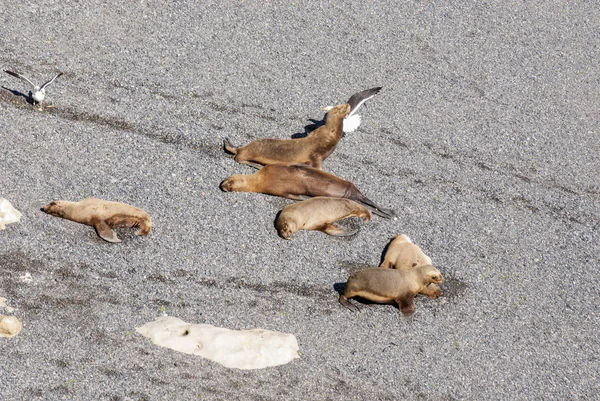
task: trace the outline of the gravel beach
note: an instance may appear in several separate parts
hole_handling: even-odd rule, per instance
[[[30,86],[13,76],[0,72],[0,198],[7,198],[24,216],[0,232],[0,295],[23,323],[19,336],[0,339],[0,400],[595,400],[600,392],[600,129],[600,6],[594,2],[393,2],[114,1],[38,1],[34,4],[3,0],[0,10],[0,69],[19,72],[39,84],[60,72],[65,73],[46,89],[49,106],[41,110],[26,101]],[[372,201],[396,212],[392,220],[374,216],[355,236],[341,238],[303,230],[288,241],[278,237],[274,224],[277,213],[293,201],[261,194],[221,192],[218,184],[232,174],[251,174],[257,170],[235,162],[222,148],[225,137],[238,147],[258,138],[292,138],[307,133],[324,118],[323,107],[345,102],[355,92],[379,86],[384,89],[361,108],[362,126],[344,136],[322,169],[352,182]],[[157,346],[134,329],[165,314],[190,322],[242,330],[260,328],[295,334],[301,357],[281,366],[257,370],[228,369],[211,361]],[[395,306],[364,303],[356,314],[338,304],[339,291],[352,271],[380,265],[388,242],[397,234],[407,234],[445,275],[442,298],[415,297],[415,315],[405,319]],[[77,200],[90,196],[129,203],[148,212],[153,218],[153,233],[143,238],[119,228],[122,244],[106,243],[88,226],[47,215],[39,209],[54,199]]]

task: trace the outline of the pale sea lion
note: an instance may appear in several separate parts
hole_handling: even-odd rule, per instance
[[[343,134],[342,125],[344,119],[352,107],[348,104],[340,104],[331,109],[327,114],[325,124],[311,132],[305,138],[291,139],[275,139],[269,138],[256,140],[245,146],[237,148],[233,147],[228,139],[224,139],[224,146],[227,151],[235,155],[234,160],[240,163],[247,164],[259,168],[263,165],[278,164],[292,164],[299,163],[309,165],[321,170],[323,160],[332,153]]]
[[[422,265],[431,265],[432,261],[422,250],[418,245],[414,244],[408,236],[403,234],[395,237],[389,245],[383,262],[379,267],[386,268],[392,268],[400,270],[409,270]],[[421,290],[420,293],[426,295],[431,298],[435,298],[444,294],[437,284],[432,283]]]
[[[265,166],[255,173],[248,175],[239,174],[230,176],[221,183],[221,190],[228,192],[257,192],[297,200],[309,197],[317,197],[321,196],[337,198],[347,198],[364,205],[371,209],[374,213],[382,217],[389,218],[393,216],[393,212],[379,207],[366,197],[350,182],[318,169],[303,164],[285,165],[274,164]]]
[[[444,280],[438,269],[430,265],[423,265],[410,270],[403,270],[376,268],[364,269],[351,274],[339,299],[340,303],[351,310],[358,310],[358,307],[350,303],[348,299],[358,296],[371,301],[381,303],[396,303],[404,315],[411,315],[414,311],[413,298],[426,286],[432,283],[438,284]]]
[[[150,216],[143,210],[127,204],[119,202],[107,201],[95,198],[87,198],[77,202],[73,202],[61,200],[52,202],[42,208],[42,211],[54,216],[60,217],[80,223],[93,226],[100,237],[109,242],[122,242],[111,228],[124,227],[137,227],[136,235],[145,236],[149,234],[152,228],[152,224]]]
[[[21,331],[22,325],[19,319],[13,316],[8,316],[0,315],[0,337],[5,337],[10,338],[16,336]]]
[[[371,212],[365,207],[349,199],[342,198],[316,197],[286,206],[281,212],[276,222],[277,229],[280,236],[285,239],[290,239],[299,230],[318,230],[330,235],[337,236],[347,236],[355,234],[358,230],[347,231],[333,224],[336,221],[351,217],[357,217],[362,218],[366,222],[370,221],[371,217]]]

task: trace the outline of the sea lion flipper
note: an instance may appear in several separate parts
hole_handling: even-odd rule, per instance
[[[357,190],[357,191],[349,196],[344,196],[359,203],[363,205],[369,209],[375,214],[381,217],[386,218],[390,218],[394,216],[393,210],[382,208],[378,206],[372,201],[365,196]]]
[[[242,164],[246,164],[250,166],[260,170],[260,169],[264,167],[262,164],[257,163],[250,161],[244,160],[246,161],[238,161]]]
[[[395,216],[395,212],[391,209],[387,209],[378,207],[378,211],[385,214],[386,215],[390,218]]]
[[[224,141],[224,149],[228,152],[235,155],[237,154],[237,148],[236,148],[233,146],[228,138],[225,138]]]
[[[116,243],[121,242],[117,235],[115,231],[112,230],[106,221],[95,218],[92,222],[93,225],[96,230],[97,234],[103,239],[109,242]]]
[[[370,207],[373,213],[381,217],[386,218],[391,218],[395,215],[393,211],[389,209],[386,209],[378,207]],[[369,207],[368,204],[367,207]]]
[[[403,315],[407,317],[412,315],[414,313],[414,309],[413,296],[408,295],[396,301]]]
[[[319,230],[333,236],[350,236],[354,235],[358,233],[359,229],[350,229],[346,230],[340,227],[339,227],[332,223],[331,223],[323,225]]]
[[[343,295],[342,294],[339,298],[339,303],[344,306],[350,310],[354,312],[360,312],[360,309],[355,305],[349,302],[348,298],[347,298]]]

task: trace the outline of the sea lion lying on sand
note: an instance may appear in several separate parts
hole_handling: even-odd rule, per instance
[[[316,197],[285,206],[281,212],[276,222],[277,229],[280,236],[285,239],[290,239],[299,230],[318,230],[330,235],[337,236],[349,236],[355,234],[358,230],[347,231],[333,224],[336,221],[351,217],[360,217],[367,223],[371,218],[371,212],[365,207],[349,199],[342,198]]]
[[[226,138],[223,145],[227,151],[235,155],[234,160],[240,163],[247,164],[259,168],[263,165],[278,164],[290,164],[299,163],[309,165],[321,170],[323,160],[332,153],[343,134],[342,128],[343,120],[352,107],[348,104],[340,104],[331,109],[327,114],[325,124],[311,132],[305,138],[291,139],[275,139],[269,138],[256,140],[245,146],[236,148]]]
[[[239,174],[230,176],[221,183],[221,190],[228,192],[255,192],[279,196],[295,200],[303,199],[307,197],[315,197],[322,196],[338,198],[347,198],[364,205],[381,217],[389,218],[393,215],[393,211],[379,207],[361,193],[351,182],[343,180],[327,172],[303,164],[285,165],[273,164],[265,166],[255,173],[248,175]]]
[[[117,235],[112,229],[118,227],[137,227],[136,235],[145,236],[149,234],[152,228],[152,224],[150,216],[143,210],[127,204],[119,202],[107,201],[95,198],[87,198],[77,202],[73,202],[62,200],[52,202],[42,208],[42,211],[54,216],[60,217],[80,223],[93,226],[100,237],[109,242],[121,242]]]
[[[411,315],[414,311],[413,298],[426,286],[432,283],[438,284],[444,280],[438,269],[430,265],[423,265],[410,270],[402,270],[379,268],[372,268],[361,270],[351,274],[339,299],[339,303],[351,310],[358,310],[358,307],[350,303],[348,299],[357,296],[377,303],[396,303],[404,315]]]

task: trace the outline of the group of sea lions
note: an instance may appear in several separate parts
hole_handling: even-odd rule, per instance
[[[219,187],[226,192],[255,192],[278,196],[300,201],[284,207],[275,223],[279,236],[289,240],[299,230],[317,230],[333,236],[346,236],[355,234],[358,230],[346,230],[333,223],[351,217],[361,218],[367,223],[374,213],[385,218],[393,217],[393,211],[381,208],[361,193],[354,184],[322,170],[322,163],[334,150],[344,133],[344,127],[350,115],[354,114],[359,106],[379,92],[380,88],[373,88],[353,95],[348,102],[328,109],[324,124],[311,132],[304,138],[294,139],[260,139],[238,148],[234,147],[227,138],[223,141],[225,150],[233,154],[236,161],[259,169],[256,173],[247,175],[233,175],[224,180]],[[361,270],[351,274],[338,301],[351,310],[358,310],[357,306],[350,303],[348,298],[359,297],[378,303],[396,303],[405,316],[414,313],[413,298],[420,293],[433,298],[443,295],[438,285],[444,280],[440,271],[431,264],[431,259],[405,235],[398,235],[390,244],[380,267]],[[100,237],[109,242],[122,242],[113,230],[118,227],[137,228],[136,235],[144,236],[149,234],[152,228],[151,218],[144,210],[124,203],[108,201],[95,198],[88,198],[77,202],[61,200],[52,202],[42,208],[45,213],[94,227]],[[350,122],[348,130],[354,130],[360,122],[359,115],[354,115]]]
[[[374,88],[353,95],[348,102],[329,109],[325,119],[325,124],[309,133],[304,139],[275,139],[269,138],[256,140],[243,147],[234,147],[228,139],[223,140],[225,150],[234,155],[234,161],[258,168],[258,172],[248,175],[233,175],[221,182],[221,190],[228,192],[257,192],[301,201],[284,207],[275,223],[279,236],[288,240],[299,230],[317,230],[333,236],[346,236],[355,234],[358,230],[345,230],[333,223],[346,218],[357,217],[368,223],[371,218],[371,212],[389,219],[393,214],[392,210],[383,209],[367,198],[351,183],[322,170],[322,161],[332,154],[344,133],[344,120],[366,100],[374,96],[382,88]],[[356,296],[380,303],[396,303],[404,315],[411,315],[414,311],[413,299],[419,293],[435,298],[442,295],[438,284],[444,281],[440,271],[431,264],[431,259],[405,235],[399,235],[390,244],[383,263],[379,268],[367,269],[352,273],[338,302],[352,310],[359,309],[347,300]]]
[[[377,268],[371,268],[358,271],[351,274],[339,299],[340,304],[345,305],[348,309],[358,311],[358,307],[350,303],[348,299],[357,296],[377,303],[396,303],[401,311],[406,316],[410,316],[414,311],[413,299],[418,293],[423,294],[433,299],[443,295],[438,283],[443,282],[443,277],[439,270],[431,265],[431,259],[415,244],[405,235],[397,235],[389,245],[382,264]]]
[[[351,217],[361,218],[366,222],[370,220],[372,212],[382,217],[388,218],[392,216],[393,212],[378,206],[359,191],[354,184],[322,170],[322,161],[332,154],[344,133],[344,123],[349,115],[354,114],[360,105],[380,91],[380,87],[359,92],[351,97],[348,102],[330,108],[325,118],[325,124],[310,132],[305,138],[291,139],[275,139],[271,138],[259,139],[241,147],[235,148],[228,139],[224,139],[224,149],[234,155],[234,160],[240,163],[249,165],[259,169],[257,173],[246,175],[237,174],[229,177],[221,183],[221,190],[228,192],[257,192],[301,201],[284,208],[277,219],[276,224],[279,235],[285,239],[289,239],[300,229],[321,231],[330,235],[339,236],[354,235],[358,230],[347,231],[335,225],[336,221]]]

